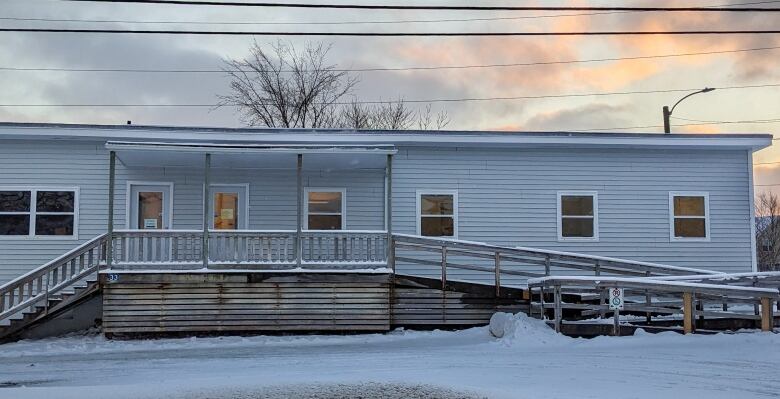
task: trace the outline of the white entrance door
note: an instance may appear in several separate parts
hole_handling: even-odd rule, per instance
[[[170,229],[171,217],[171,185],[167,184],[131,184],[129,192],[130,198],[129,229]]]

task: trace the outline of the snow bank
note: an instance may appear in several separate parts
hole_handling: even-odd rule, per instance
[[[556,344],[561,344],[572,341],[572,339],[563,335],[558,334],[543,321],[530,317],[523,313],[514,314],[506,313],[495,313],[491,318],[489,326],[490,334],[497,338],[499,338],[500,342],[508,346],[515,346],[519,345],[528,346]]]
[[[56,337],[33,340],[26,340],[0,345],[0,359],[22,356],[65,356],[77,354],[96,354],[159,351],[169,351],[227,349],[267,350],[274,348],[281,350],[296,349],[306,347],[364,345],[367,344],[401,344],[405,342],[446,343],[454,344],[477,341],[489,342],[489,335],[484,328],[475,328],[459,331],[413,331],[400,328],[383,334],[329,335],[280,335],[230,336],[172,338],[132,340],[111,340],[106,338],[96,329]]]

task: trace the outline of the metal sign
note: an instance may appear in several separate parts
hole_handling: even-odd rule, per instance
[[[609,296],[609,308],[612,310],[623,310],[624,306],[624,293],[622,288],[608,288]]]

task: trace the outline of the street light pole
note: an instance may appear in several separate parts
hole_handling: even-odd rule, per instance
[[[698,94],[703,93],[707,93],[715,90],[715,88],[704,88],[704,89],[691,93],[683,97],[674,104],[671,108],[671,110],[668,106],[664,106],[662,110],[663,112],[664,130],[665,134],[671,134],[671,129],[670,118],[676,106],[689,97]]]

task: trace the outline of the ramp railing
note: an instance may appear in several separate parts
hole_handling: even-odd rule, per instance
[[[772,305],[780,296],[777,288],[760,288],[691,282],[649,278],[552,276],[528,280],[531,301],[531,314],[544,320],[551,309],[555,328],[560,333],[566,310],[573,312],[581,317],[590,315],[605,318],[608,313],[613,313],[613,333],[620,336],[620,322],[621,312],[635,316],[646,315],[645,323],[651,324],[653,317],[682,317],[683,331],[689,333],[694,332],[697,318],[722,318],[754,320],[760,323],[762,330],[771,331],[773,327],[773,312]],[[575,292],[579,295],[590,294],[599,300],[591,302],[567,303],[563,298],[568,293]],[[622,290],[620,306],[610,304],[609,290]],[[754,313],[753,308],[760,310]]]
[[[574,271],[578,273],[591,273],[595,276],[610,275],[641,277],[680,275],[712,275],[717,273],[713,271],[622,259],[532,248],[503,246],[453,239],[424,237],[394,233],[391,266],[398,262],[402,262],[439,268],[441,273],[442,286],[446,287],[448,270],[453,269],[467,270],[491,273],[497,293],[500,291],[502,276],[519,276],[529,278],[539,278]],[[452,260],[457,257],[457,261]]]

